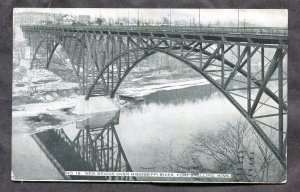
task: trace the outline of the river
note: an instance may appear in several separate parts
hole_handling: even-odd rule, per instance
[[[99,114],[88,119],[89,126],[103,127],[106,121],[114,118],[114,126],[119,141],[116,145],[122,148],[130,166],[133,171],[160,171],[165,164],[163,160],[168,158],[170,149],[174,155],[181,154],[190,141],[192,136],[206,132],[215,132],[223,128],[226,123],[233,123],[242,116],[239,113],[224,96],[209,84],[195,86],[172,90],[162,90],[145,96],[144,100],[135,102],[125,102],[117,116],[113,114]],[[62,150],[59,154],[55,154],[58,148],[67,149],[60,140],[51,135],[51,129],[40,127],[34,128],[35,123],[40,123],[52,117],[50,113],[49,116],[40,116],[39,122],[33,122],[37,119],[20,118],[13,123],[12,155],[13,159],[12,164],[12,168],[15,178],[25,178],[37,180],[42,179],[51,179],[58,180],[63,179],[63,175],[64,165],[70,165],[70,156],[66,156]],[[64,125],[60,125],[60,120],[54,121],[50,121],[54,122],[62,128],[71,141],[75,139],[80,130],[82,122],[86,123],[86,120],[76,121]],[[47,138],[51,144],[45,144],[42,138],[46,138],[41,134],[50,134]],[[65,116],[69,113],[68,109],[59,112]],[[26,128],[20,124],[27,124]],[[79,166],[74,168],[80,170]]]
[[[128,158],[134,170],[141,171],[159,171],[159,165],[153,165],[159,161],[158,155],[167,154],[170,149],[176,154],[181,153],[185,146],[188,145],[193,135],[208,131],[217,131],[223,128],[225,123],[229,122],[234,123],[240,116],[239,112],[218,92],[210,85],[201,85],[203,86],[190,87],[182,89],[176,90],[160,91],[149,95],[145,97],[145,101],[130,109],[126,108],[120,112],[120,123],[116,127],[118,133],[122,144]]]

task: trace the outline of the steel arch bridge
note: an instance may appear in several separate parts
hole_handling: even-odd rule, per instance
[[[87,99],[94,96],[107,95],[114,97],[121,83],[136,65],[152,55],[162,53],[174,58],[193,69],[218,89],[235,107],[247,120],[273,153],[285,169],[286,165],[286,135],[288,106],[287,101],[287,67],[288,31],[284,28],[240,28],[218,27],[181,27],[165,26],[161,27],[153,26],[61,26],[54,25],[44,26],[22,26],[23,33],[31,48],[31,68],[45,68],[51,70],[51,61],[59,46],[65,52],[68,58],[66,63],[70,65],[83,94],[85,94]],[[277,135],[270,136],[275,131]]]

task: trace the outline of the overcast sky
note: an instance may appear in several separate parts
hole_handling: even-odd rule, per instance
[[[139,17],[141,21],[142,19],[149,20],[160,20],[164,17],[170,18],[170,9],[127,9],[105,8],[70,8],[66,9],[54,8],[15,8],[14,11],[15,13],[20,12],[36,12],[55,13],[59,13],[77,15],[91,15],[91,17],[101,17],[108,18],[129,17],[130,19]],[[241,26],[243,22],[254,24],[258,26],[273,27],[287,27],[288,23],[288,13],[287,9],[239,9],[239,14],[240,22]],[[213,24],[217,22],[225,25],[231,22],[237,23],[238,19],[238,9],[200,9],[200,18],[201,24],[206,25],[209,23]],[[199,20],[199,9],[171,9],[171,18],[172,22],[178,20],[191,20],[195,17],[195,23],[198,24]]]

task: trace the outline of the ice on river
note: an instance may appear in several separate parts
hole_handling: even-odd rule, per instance
[[[125,88],[118,92],[122,95],[123,95],[135,97],[142,97],[159,91],[168,90],[172,90],[181,89],[193,86],[196,86],[208,84],[210,83],[207,80],[203,79],[191,79],[189,80],[185,80],[181,82],[175,81],[177,82],[164,82],[160,84],[150,85],[146,85],[141,87]],[[218,80],[218,78],[215,78],[215,80]]]
[[[49,112],[58,110],[66,108],[71,108],[75,107],[73,113],[78,114],[90,114],[102,112],[114,111],[119,110],[119,106],[117,105],[115,101],[105,97],[95,97],[91,98],[87,101],[86,101],[84,96],[76,96],[78,97],[70,98],[64,98],[60,99],[62,100],[45,103],[38,103],[28,104],[13,106],[13,112],[12,116],[15,117],[29,116],[33,116],[37,115],[41,113],[49,113]]]

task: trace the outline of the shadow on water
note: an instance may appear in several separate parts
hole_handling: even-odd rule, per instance
[[[131,111],[136,111],[134,110],[142,111],[143,105],[153,104],[164,105],[181,105],[185,103],[190,102],[194,103],[200,100],[204,100],[209,99],[215,94],[219,92],[216,88],[209,84],[203,84],[205,85],[201,85],[183,88],[170,90],[164,90],[158,91],[142,97],[126,96],[120,95],[119,99],[125,101],[126,110]]]
[[[200,99],[202,100],[210,98],[217,90],[212,85],[208,84],[205,85],[197,86],[196,86],[179,89],[171,90],[161,91],[145,96],[145,100],[146,104],[152,103],[165,104],[181,104],[186,102],[187,101],[195,102],[199,100]]]
[[[72,131],[76,135],[72,137],[70,130],[60,129],[51,129],[46,131],[33,134],[32,137],[53,164],[66,179],[80,180],[84,180],[88,179],[93,180],[136,180],[136,177],[122,176],[114,176],[114,177],[90,175],[89,177],[77,175],[66,176],[64,171],[103,171],[126,172],[133,172],[124,152],[114,125],[119,124],[119,118],[120,112],[118,112],[96,115],[84,120],[76,122],[76,127]]]

